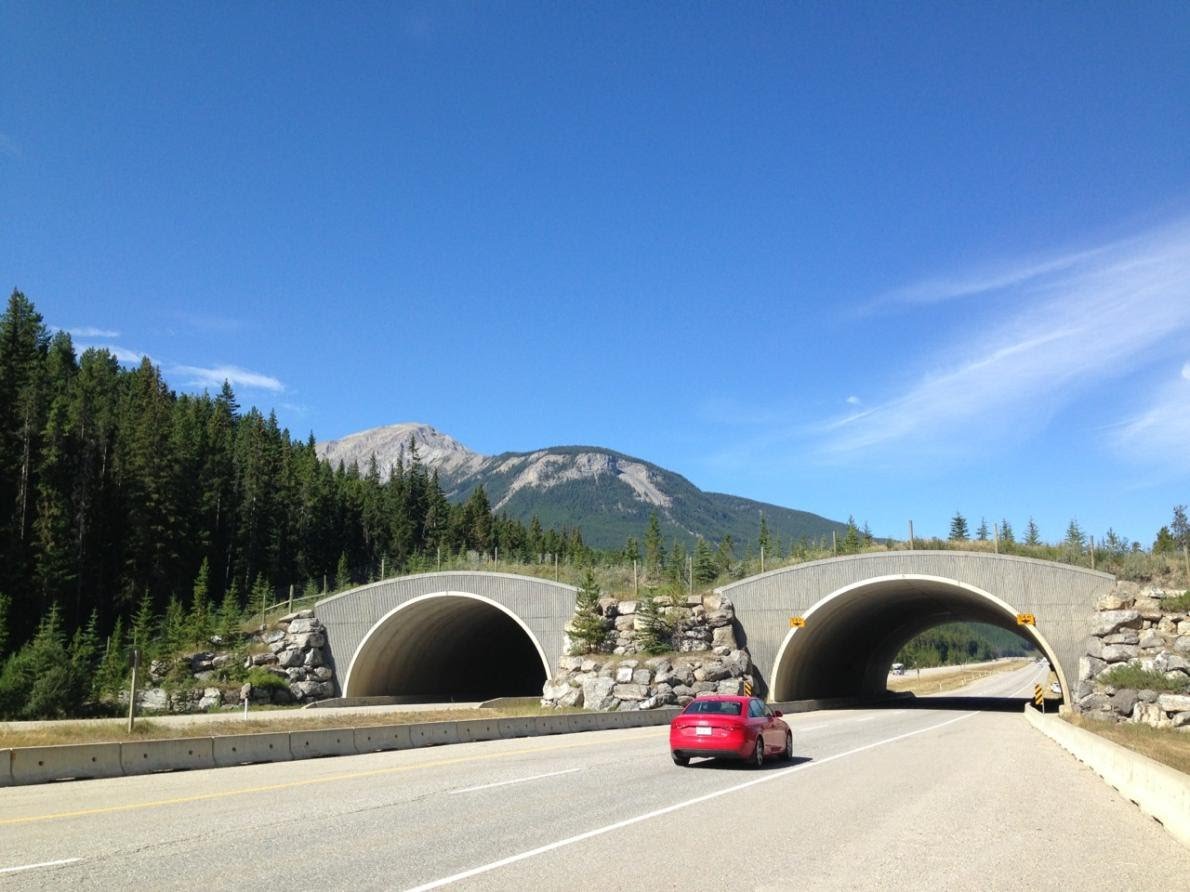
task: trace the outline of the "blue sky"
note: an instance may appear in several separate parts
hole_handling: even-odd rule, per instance
[[[426,421],[485,454],[572,443],[605,445],[677,470],[700,486],[868,523],[878,535],[944,534],[954,511],[1023,526],[1031,515],[1054,541],[1072,517],[1097,537],[1109,528],[1147,544],[1190,489],[1190,7],[1183,3],[530,4],[526,3],[136,4],[8,3],[0,5],[6,55],[0,82],[0,270],[78,343],[154,358],[177,390],[214,389],[227,376],[244,404],[272,408],[295,435],[327,439],[397,421]]]

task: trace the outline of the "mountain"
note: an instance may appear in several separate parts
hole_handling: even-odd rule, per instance
[[[714,543],[731,534],[738,555],[757,540],[761,511],[773,537],[786,544],[797,539],[829,540],[832,530],[844,535],[847,525],[818,515],[730,495],[702,491],[681,475],[640,459],[598,446],[567,446],[489,456],[477,453],[426,424],[406,423],[372,429],[316,445],[318,454],[335,465],[356,463],[365,472],[374,455],[382,477],[386,479],[403,454],[406,463],[411,439],[423,464],[438,471],[441,484],[450,501],[462,501],[482,483],[494,510],[526,522],[536,515],[545,527],[579,527],[587,544],[602,548],[620,548],[631,535],[642,539],[651,512],[657,511],[667,545],[675,536],[689,543],[699,534]]]

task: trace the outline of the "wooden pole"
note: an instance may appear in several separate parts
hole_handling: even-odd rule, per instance
[[[294,584],[291,583],[289,587],[289,596],[288,600],[287,613],[292,613],[292,605],[294,589]]]
[[[996,554],[999,554],[999,527],[994,525],[993,528],[993,532],[994,550]]]
[[[638,598],[638,575],[637,560],[633,559],[633,586],[634,598]]]
[[[914,550],[915,546],[914,539],[914,532],[913,521],[909,519],[909,546],[910,550]]]
[[[139,649],[134,648],[132,654],[132,669],[130,690],[128,723],[127,730],[129,734],[133,733],[136,701],[137,679],[137,672],[139,664]]]
[[[760,548],[760,568],[762,574],[765,570],[765,550],[763,544]]]
[[[837,532],[832,530],[832,551],[834,556],[837,556]]]

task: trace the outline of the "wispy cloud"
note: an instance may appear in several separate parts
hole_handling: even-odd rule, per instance
[[[1187,445],[1190,441],[1190,363],[1185,363],[1179,376],[1161,385],[1142,411],[1119,425],[1111,434],[1112,443],[1123,456],[1183,471],[1187,461]]]
[[[901,391],[866,411],[823,422],[814,435],[824,457],[837,458],[908,442],[915,448],[952,452],[978,437],[999,438],[1005,431],[1028,432],[1086,390],[1183,348],[1190,329],[1190,224],[1189,220],[1133,238],[1041,263],[1004,264],[998,276],[958,277],[946,288],[936,280],[900,290],[903,294],[931,296],[936,300],[995,290],[1005,292],[1009,309],[996,324],[956,336],[953,348],[933,358],[933,372],[907,382]],[[1173,395],[1158,402],[1167,411],[1178,404]],[[1129,430],[1139,431],[1140,418]]]
[[[857,406],[861,404],[862,400],[858,396],[854,395],[849,395],[845,401],[848,405]]]
[[[282,393],[286,389],[280,380],[271,376],[229,365],[225,365],[206,368],[186,365],[176,365],[169,370],[170,374],[183,377],[185,386],[219,388],[226,381],[233,387]]]
[[[87,326],[63,329],[73,337],[86,338],[104,338],[111,339],[120,337],[121,333],[115,330],[105,329]]]

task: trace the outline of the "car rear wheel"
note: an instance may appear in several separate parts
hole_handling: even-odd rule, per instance
[[[687,767],[691,761],[689,756],[680,755],[676,753],[672,753],[672,759],[675,765],[679,767]]]
[[[787,732],[784,750],[782,756],[784,761],[793,761],[793,745],[791,733]]]
[[[758,734],[751,762],[752,766],[756,768],[762,768],[764,761],[764,751],[763,736]]]

